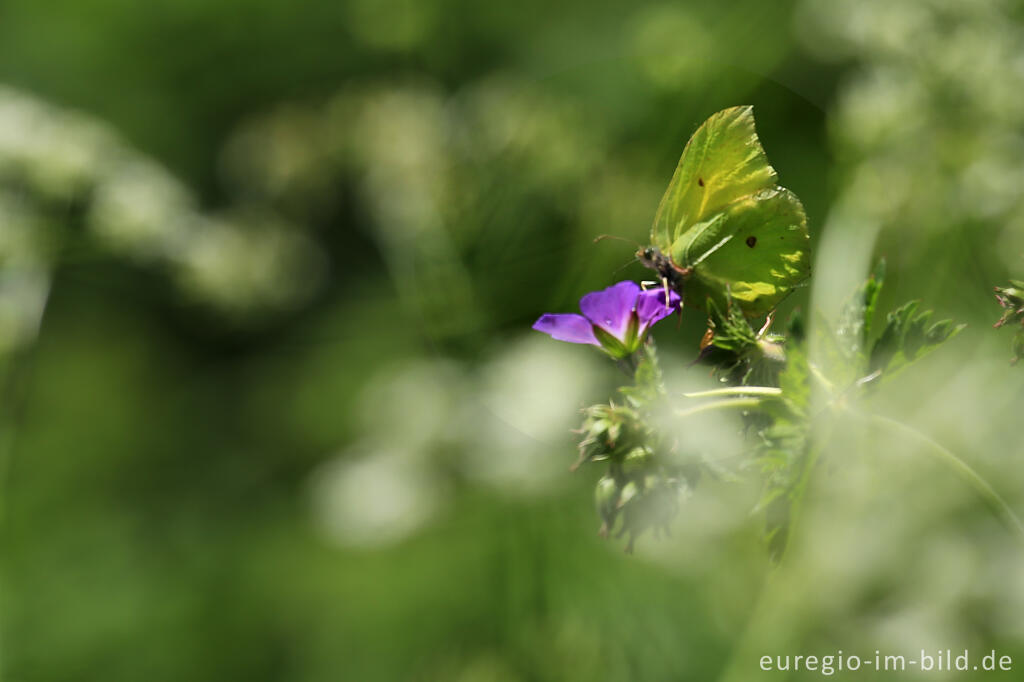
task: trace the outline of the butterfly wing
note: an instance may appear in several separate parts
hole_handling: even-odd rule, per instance
[[[737,199],[776,186],[776,173],[770,165],[756,134],[752,106],[740,106],[723,110],[713,115],[698,128],[686,145],[668,188],[659,205],[652,230],[651,243],[665,252],[687,230],[712,216]]]
[[[737,199],[706,220],[690,228],[673,243],[670,254],[674,262],[690,269],[691,273],[684,286],[685,305],[706,309],[708,297],[724,303],[726,289],[748,317],[767,313],[810,274],[809,239],[805,212],[798,198],[790,191],[780,187],[774,187]]]

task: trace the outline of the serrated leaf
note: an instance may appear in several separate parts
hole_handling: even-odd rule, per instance
[[[871,329],[871,325],[879,294],[884,284],[885,268],[885,261],[881,259],[870,277],[854,292],[841,311],[835,334],[840,350],[850,360],[854,360],[866,365],[866,345]]]
[[[866,374],[869,363],[868,345],[875,311],[879,295],[884,284],[885,262],[880,260],[870,277],[857,287],[846,300],[834,325],[820,312],[816,313],[816,335],[818,368],[838,390],[848,387]]]
[[[712,334],[711,343],[717,348],[734,352],[738,355],[742,355],[748,352],[757,345],[757,337],[749,322],[737,306],[732,305],[730,299],[726,299],[725,311],[712,299],[708,299],[709,326]]]
[[[955,325],[951,320],[944,320],[931,324],[932,311],[918,312],[919,301],[911,301],[888,314],[886,326],[871,348],[869,366],[869,372],[880,371],[882,379],[891,377],[913,362],[920,359],[963,329],[965,325]]]

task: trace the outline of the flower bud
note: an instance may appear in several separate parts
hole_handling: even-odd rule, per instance
[[[1012,347],[1014,356],[1010,364],[1016,364],[1024,355],[1024,282],[1012,280],[1009,287],[995,287],[995,294],[997,301],[1004,311],[999,319],[993,326],[997,328],[1002,326],[1009,322],[1019,322],[1022,328],[1018,330],[1014,338]]]
[[[1024,326],[1024,282],[1011,280],[1011,286],[1007,287],[995,287],[995,294],[998,304],[1005,309],[999,320],[995,323],[994,327],[1000,327],[1012,320],[1019,320]]]
[[[636,447],[628,452],[623,459],[622,468],[623,474],[631,479],[638,478],[642,479],[645,473],[651,470],[654,465],[654,455],[647,447]]]
[[[623,508],[637,497],[642,492],[642,486],[635,481],[628,481],[622,488],[617,504],[618,508]]]
[[[623,488],[619,498],[618,505],[622,512],[622,525],[616,537],[628,534],[626,552],[632,552],[636,539],[649,529],[654,528],[656,534],[669,534],[670,523],[677,513],[679,505],[679,496],[682,485],[682,479],[669,476],[659,470],[646,473],[640,480],[631,480]]]
[[[598,534],[602,537],[607,537],[614,525],[618,512],[618,503],[620,492],[618,485],[614,478],[606,475],[599,480],[595,489],[595,503],[597,512],[602,521]]]
[[[637,411],[627,405],[601,404],[584,409],[585,418],[578,432],[584,436],[579,445],[579,458],[572,467],[573,471],[585,462],[607,460],[621,461],[626,454],[635,448],[644,446],[651,437],[650,429],[641,418]]]

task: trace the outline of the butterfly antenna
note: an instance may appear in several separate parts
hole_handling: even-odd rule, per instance
[[[620,272],[634,263],[639,262],[639,258],[635,257],[625,263],[621,266],[615,269],[612,273],[614,275]]]
[[[620,236],[607,234],[603,234],[596,237],[593,241],[595,243],[602,241],[606,239],[610,239],[622,241],[629,243],[637,247],[638,249],[641,248],[641,244],[633,240],[625,238]]]

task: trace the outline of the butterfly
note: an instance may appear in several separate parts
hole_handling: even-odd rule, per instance
[[[651,246],[639,250],[636,255],[643,264],[657,272],[663,287],[677,291],[686,305],[705,310],[710,299],[724,305],[730,300],[749,318],[768,314],[782,299],[810,275],[810,256],[806,214],[796,195],[777,184],[777,174],[770,165],[756,133],[752,106],[737,106],[718,112],[706,120],[688,141],[672,178],[658,208],[651,233]]]

